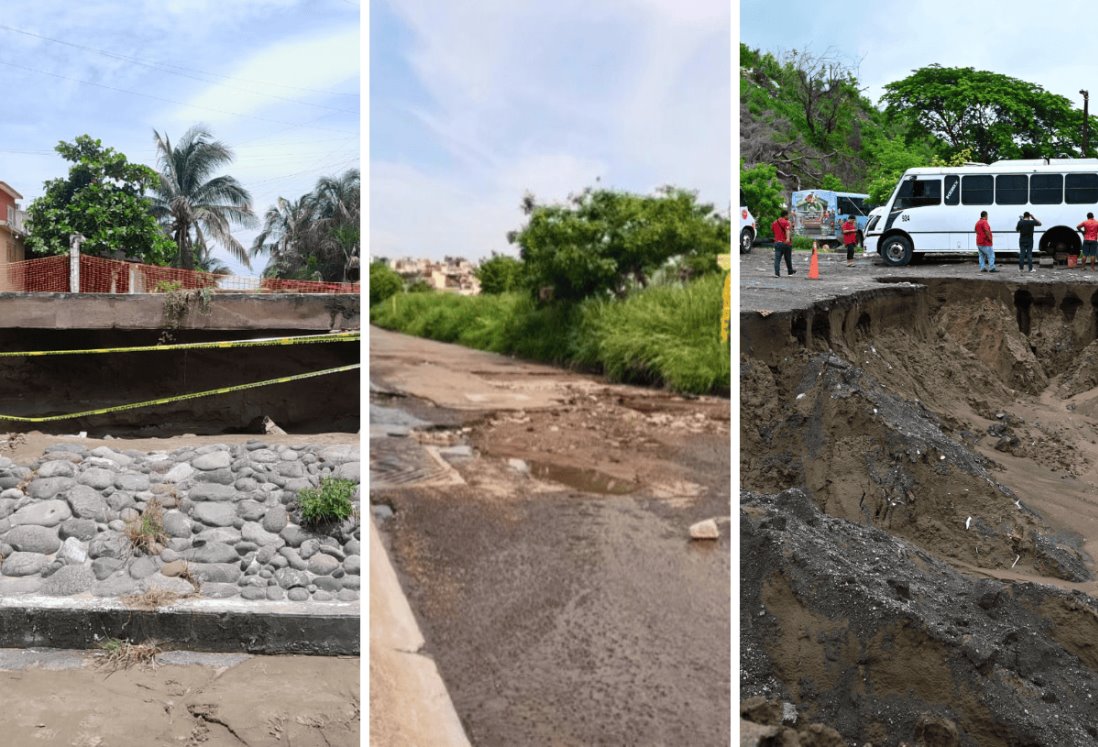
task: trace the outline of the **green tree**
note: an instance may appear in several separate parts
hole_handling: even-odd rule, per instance
[[[403,290],[403,282],[400,276],[385,263],[375,261],[370,264],[370,275],[369,282],[371,306],[396,294]]]
[[[70,235],[79,234],[85,236],[80,251],[94,255],[105,255],[117,252],[149,263],[164,264],[173,247],[158,225],[145,194],[157,181],[157,173],[147,166],[130,163],[124,155],[85,134],[77,137],[73,143],[61,142],[54,148],[71,165],[68,177],[45,182],[43,196],[34,200],[27,209],[29,228],[26,242],[29,250],[36,254],[63,254],[69,250]]]
[[[769,164],[758,164],[749,169],[745,168],[742,158],[740,164],[740,184],[741,200],[751,211],[761,232],[767,230],[778,217],[785,203],[785,191],[782,183],[778,180],[776,167]]]
[[[316,204],[310,193],[294,201],[279,197],[276,202],[265,214],[261,232],[254,239],[250,252],[252,257],[267,254],[269,259],[263,274],[268,277],[303,279],[316,222]]]
[[[233,160],[232,151],[223,143],[213,140],[210,132],[201,124],[187,130],[178,144],[173,146],[169,138],[154,131],[160,169],[160,178],[154,203],[154,212],[171,235],[177,247],[176,264],[188,270],[195,267],[195,246],[216,242],[244,265],[250,267],[248,253],[232,234],[233,226],[249,227],[255,224],[250,194],[235,178],[227,175],[214,176],[215,172]]]
[[[930,166],[936,157],[936,151],[930,140],[923,138],[913,138],[909,143],[901,136],[890,137],[885,135],[868,142],[866,146],[867,160],[870,165],[867,174],[867,191],[871,204],[884,204],[895,188],[900,178],[907,169],[912,168]]]
[[[250,248],[251,257],[266,254],[270,257],[264,274],[271,277],[292,278],[316,278],[331,282],[347,281],[357,277],[359,269],[360,172],[351,168],[338,177],[321,177],[313,191],[292,202],[280,197],[265,215],[262,230]]]
[[[709,204],[699,204],[694,193],[671,187],[663,187],[653,195],[638,195],[620,191],[587,189],[564,204],[539,205],[530,194],[523,199],[523,210],[529,216],[527,225],[507,238],[520,247],[528,286],[537,294],[548,287],[556,299],[575,300],[607,292],[623,298],[633,286],[645,287],[651,274],[672,257],[710,257],[715,267],[716,254],[730,251],[730,241],[725,220]]]
[[[499,294],[516,290],[520,288],[522,284],[523,262],[513,257],[493,252],[490,258],[482,261],[474,272],[480,284],[482,294]]]
[[[882,101],[887,105],[886,114],[901,119],[909,124],[914,134],[928,134],[940,139],[947,145],[951,155],[967,147],[982,162],[1016,158],[1073,157],[1078,154],[1078,137],[1081,133],[1082,115],[1067,98],[1046,91],[1041,86],[997,73],[969,68],[948,68],[936,64],[916,70],[906,78],[886,85]]]

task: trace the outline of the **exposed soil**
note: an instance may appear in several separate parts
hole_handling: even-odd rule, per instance
[[[868,287],[867,279],[852,276],[850,293],[839,287],[777,312],[745,311],[741,313],[741,571],[742,695],[763,697],[744,709],[761,744],[826,744],[803,729],[812,721],[837,731],[835,744],[1048,745],[1098,743],[1094,690],[1098,682],[1098,594],[1094,560],[1098,555],[1098,302],[1095,285],[1069,274],[1040,278],[960,276],[957,271],[905,277],[902,285]]]
[[[4,743],[14,745],[63,745],[67,747],[144,747],[148,746],[221,747],[248,745],[323,745],[347,747],[360,744],[359,658],[355,657],[247,657],[178,655],[173,663],[111,671],[97,667],[91,653],[50,651],[22,652],[0,650],[0,686],[5,694]]]

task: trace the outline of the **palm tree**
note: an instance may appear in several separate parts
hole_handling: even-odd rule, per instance
[[[298,268],[305,266],[316,236],[316,203],[311,194],[306,194],[294,202],[279,196],[276,204],[265,213],[262,231],[256,236],[249,253],[254,257],[264,253],[271,257],[263,274],[270,277],[290,277],[295,275]]]
[[[357,270],[359,259],[360,177],[359,169],[350,169],[338,178],[321,177],[314,192],[317,205],[318,227],[321,235],[320,250],[323,265],[330,271],[324,274],[329,279],[333,279],[337,268],[343,282],[347,281],[352,270]]]
[[[271,277],[294,278],[312,278],[316,276],[328,281],[345,280],[358,268],[359,245],[360,177],[358,169],[352,169],[337,177],[322,177],[314,190],[295,201],[280,198],[266,213],[263,230],[256,238],[251,248],[251,255],[268,254],[270,259],[264,274]]]
[[[211,133],[202,125],[195,125],[185,132],[180,142],[173,147],[167,135],[162,136],[154,130],[160,169],[160,181],[153,200],[153,211],[171,235],[178,248],[177,265],[192,270],[195,265],[195,247],[207,247],[214,240],[245,266],[250,267],[247,251],[231,234],[232,225],[247,227],[255,223],[250,194],[231,176],[211,176],[220,167],[233,161],[233,154],[225,144],[212,139]]]

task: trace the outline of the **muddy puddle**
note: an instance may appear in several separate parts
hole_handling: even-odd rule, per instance
[[[1093,744],[1098,740],[1098,715],[1084,696],[1098,687],[1098,664],[1093,642],[1081,647],[1068,630],[1098,632],[1094,550],[1098,543],[1098,414],[1090,405],[1098,393],[1098,299],[1092,286],[1067,282],[1025,287],[956,278],[921,278],[920,288],[819,302],[807,309],[769,314],[741,313],[741,575],[742,687],[753,721],[794,730],[814,721],[859,744]],[[800,713],[799,726],[780,723],[783,702]],[[1043,651],[1035,660],[1026,646]],[[857,699],[840,694],[857,688]]]
[[[594,469],[581,468],[547,462],[528,461],[531,475],[535,478],[559,484],[584,493],[600,495],[625,495],[635,492],[640,486],[633,482],[625,481]]]

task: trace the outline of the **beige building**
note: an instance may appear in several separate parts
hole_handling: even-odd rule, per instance
[[[24,226],[25,214],[18,202],[23,196],[5,182],[0,181],[0,265],[23,261],[26,257],[24,242],[25,232]]]
[[[441,262],[427,259],[400,258],[390,261],[390,267],[408,283],[419,281],[426,282],[432,289],[466,295],[477,295],[480,291],[480,284],[475,275],[476,265],[460,257],[445,257]]]

